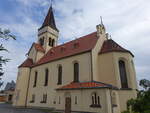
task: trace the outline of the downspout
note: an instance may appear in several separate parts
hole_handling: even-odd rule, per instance
[[[15,89],[15,94],[17,90],[18,77],[19,73],[17,76],[17,77]],[[15,96],[15,105],[17,105],[17,101],[18,102],[16,98],[16,93]],[[19,72],[19,67],[18,70]]]
[[[110,97],[111,105],[111,109],[112,113],[114,113],[113,109],[112,100],[112,95],[111,95],[112,93],[112,89],[110,89],[109,93],[110,91]]]
[[[93,81],[93,59],[92,54],[92,50],[90,51],[91,59],[91,81]]]
[[[29,88],[30,79],[31,71],[31,67],[28,69],[30,69],[29,74],[28,85],[27,90],[25,103],[25,107],[27,107],[27,101]]]

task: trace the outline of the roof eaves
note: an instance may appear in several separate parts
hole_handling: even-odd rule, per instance
[[[80,53],[78,53],[71,55],[66,56],[56,59],[46,62],[38,64],[36,64],[30,67],[35,67],[40,65],[45,64],[56,61],[57,60],[64,59],[68,57],[76,56],[77,55],[86,53],[91,51],[91,49]]]
[[[121,50],[107,50],[109,51],[101,52],[100,50],[99,54],[103,54],[113,52],[118,52],[127,53],[131,54],[132,57],[134,57],[133,53],[128,50],[123,51]]]
[[[56,90],[82,90],[82,89],[105,89],[106,88],[106,89],[115,89],[115,88],[112,88],[107,86],[97,86],[97,87],[81,87],[81,88],[58,88]],[[116,89],[117,89],[117,88]]]

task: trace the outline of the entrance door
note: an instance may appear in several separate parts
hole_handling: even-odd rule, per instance
[[[71,113],[71,97],[66,97],[65,102],[65,113]]]

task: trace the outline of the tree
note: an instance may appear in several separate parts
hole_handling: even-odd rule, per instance
[[[10,30],[6,29],[2,30],[0,27],[0,41],[4,40],[7,41],[10,39],[16,40],[16,37],[15,36],[11,34]],[[3,69],[3,64],[7,64],[5,63],[9,61],[9,59],[5,58],[1,55],[0,56],[0,89],[3,84],[1,76],[2,78],[3,75],[4,74]],[[8,51],[3,45],[1,41],[0,46],[0,52],[8,52]]]
[[[130,99],[127,103],[127,111],[122,112],[125,113],[150,113],[150,81],[145,79],[141,79],[139,84],[142,88],[143,86],[143,90],[138,91],[138,94],[136,99]]]

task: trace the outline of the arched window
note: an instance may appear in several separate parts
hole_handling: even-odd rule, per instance
[[[58,67],[58,84],[57,82],[58,85],[62,84],[62,66],[60,64]]]
[[[75,104],[77,104],[77,96],[75,96]]]
[[[61,104],[61,100],[59,95],[59,99],[58,104]]]
[[[98,95],[97,100],[97,104],[100,105],[100,97]]]
[[[36,87],[37,81],[38,72],[36,71],[35,70],[34,81],[33,87]]]
[[[51,46],[52,40],[53,39],[49,38],[49,42],[48,45]]]
[[[47,101],[47,94],[43,94],[43,97],[40,103],[46,103]]]
[[[44,43],[44,38],[45,37],[39,39],[40,46],[41,44],[43,47]]]
[[[76,61],[76,63],[74,63],[74,82],[79,82],[79,65]]]
[[[44,86],[47,86],[48,84],[48,80],[49,70],[47,68],[45,71],[45,79]]]
[[[112,106],[115,107],[117,106],[117,100],[116,93],[114,91],[112,94]]]
[[[93,94],[92,96],[92,105],[96,104],[95,103],[95,99]]]
[[[96,94],[98,93],[94,92],[91,97],[92,97],[91,100],[92,98],[92,102],[91,107],[101,107],[100,102],[100,97]]]
[[[128,84],[127,79],[126,69],[125,62],[122,60],[120,60],[119,63],[119,69],[120,73],[121,87],[124,88],[128,88]]]
[[[55,41],[56,40],[52,39],[52,43],[51,46],[53,47],[55,45]]]
[[[30,103],[34,103],[35,101],[35,94],[32,94],[32,97]]]

